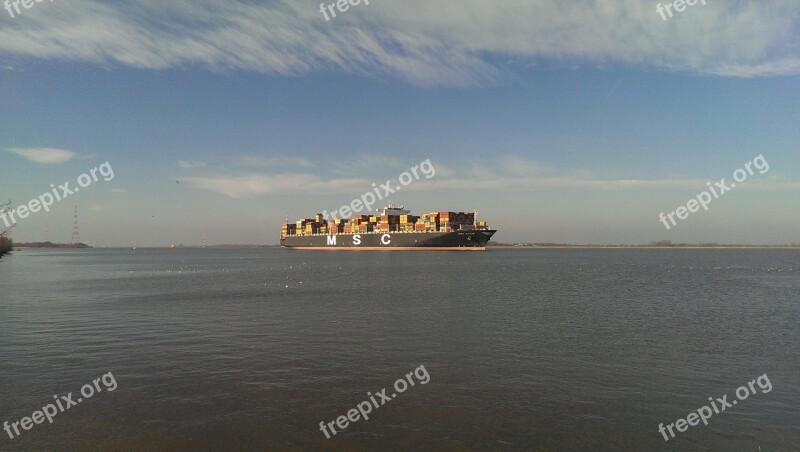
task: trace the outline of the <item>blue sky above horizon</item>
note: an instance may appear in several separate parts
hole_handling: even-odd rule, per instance
[[[584,243],[645,243],[653,240],[758,244],[799,243],[800,53],[800,4],[788,1],[712,3],[691,7],[664,23],[650,1],[624,0],[613,8],[586,1],[575,1],[570,9],[555,1],[504,1],[378,2],[355,7],[327,23],[318,11],[318,2],[98,2],[39,2],[15,18],[0,13],[0,197],[20,205],[108,160],[116,175],[111,182],[98,182],[52,207],[20,221],[12,236],[18,241],[43,240],[46,224],[51,241],[69,241],[74,205],[79,206],[81,239],[96,246],[200,244],[204,228],[210,243],[275,243],[286,211],[292,219],[335,208],[428,158],[438,171],[433,179],[416,182],[390,198],[420,213],[435,210],[476,210],[498,230],[497,240]],[[771,169],[755,176],[667,232],[657,214],[672,211],[706,188],[705,182],[725,178],[761,153]],[[24,157],[41,148],[70,151],[67,156],[46,164]]]

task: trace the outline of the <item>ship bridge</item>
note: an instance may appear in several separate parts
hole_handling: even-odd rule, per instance
[[[406,215],[410,213],[410,210],[405,210],[403,206],[397,206],[392,203],[388,203],[390,204],[379,211],[381,216],[386,215],[393,216]]]

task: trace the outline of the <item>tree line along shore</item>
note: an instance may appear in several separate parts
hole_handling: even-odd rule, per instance
[[[4,236],[0,236],[0,256],[9,252],[10,252],[13,246],[12,240]]]

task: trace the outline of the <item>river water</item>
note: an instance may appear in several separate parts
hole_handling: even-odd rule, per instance
[[[401,253],[306,252],[267,248],[257,249],[22,250],[0,259],[0,422],[17,422],[70,391],[77,400],[84,385],[111,373],[117,390],[98,384],[92,397],[15,436],[0,431],[0,450],[697,450],[800,450],[800,250],[581,249],[492,249],[483,253],[431,252]],[[725,395],[739,403],[666,441],[658,429]],[[357,419],[328,439],[318,424],[332,422],[384,388],[397,397],[371,408],[368,421]],[[400,394],[393,384],[410,373],[417,383]],[[748,398],[737,400],[736,389],[757,380]],[[424,385],[412,373],[422,365],[430,380]]]

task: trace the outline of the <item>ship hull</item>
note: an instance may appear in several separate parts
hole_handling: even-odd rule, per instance
[[[345,234],[325,235],[291,236],[281,239],[281,245],[287,248],[301,250],[386,251],[433,251],[437,250],[456,251],[484,251],[486,244],[496,231],[492,230],[474,230],[470,231],[440,232],[404,232]]]

